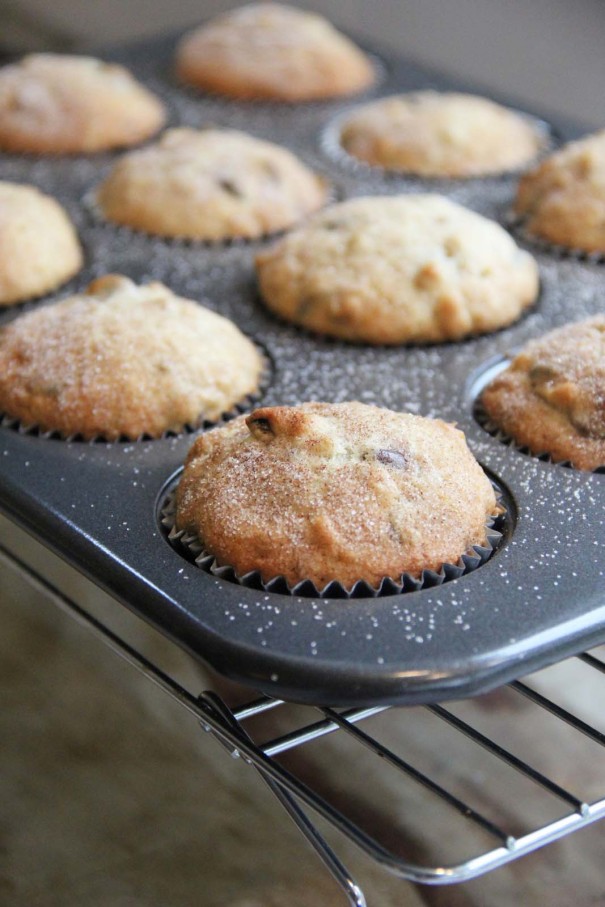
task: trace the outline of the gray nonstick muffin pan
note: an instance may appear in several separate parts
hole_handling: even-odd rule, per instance
[[[74,219],[86,249],[86,268],[58,294],[2,313],[2,322],[84,287],[92,278],[110,272],[123,273],[137,281],[160,280],[181,295],[195,299],[231,318],[267,351],[273,370],[262,403],[290,404],[306,400],[356,400],[454,421],[465,431],[471,449],[500,490],[507,512],[499,527],[503,538],[490,560],[465,576],[417,591],[374,597],[321,599],[248,588],[205,572],[168,542],[159,514],[194,437],[190,434],[137,443],[69,442],[0,425],[0,507],[7,515],[185,649],[227,675],[275,697],[318,704],[418,703],[472,695],[605,640],[604,547],[605,475],[581,472],[534,458],[489,435],[474,418],[474,400],[483,383],[509,352],[553,327],[604,310],[605,265],[533,248],[541,270],[541,293],[537,305],[509,329],[460,343],[420,347],[374,348],[329,341],[280,323],[265,311],[254,288],[253,257],[264,242],[215,246],[165,241],[101,223],[86,201],[117,155],[84,158],[0,156],[0,179],[32,183],[61,200]],[[347,109],[367,98],[415,88],[453,88],[452,83],[379,51],[380,83],[361,99],[292,106],[262,103],[238,103],[196,94],[175,84],[170,67],[175,40],[162,39],[112,54],[167,101],[171,125],[230,126],[284,144],[330,181],[337,197],[424,191],[438,191],[483,214],[503,222],[513,197],[516,175],[463,181],[422,181],[351,166],[329,148],[334,121]],[[574,128],[556,123],[557,141],[577,135]]]

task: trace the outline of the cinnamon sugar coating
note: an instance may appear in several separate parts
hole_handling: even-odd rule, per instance
[[[0,307],[20,302],[53,291],[79,271],[83,262],[82,253],[76,232],[67,214],[59,203],[33,186],[0,181]]]
[[[369,58],[351,41],[339,32],[323,17],[278,3],[256,3],[228,11],[184,36],[177,49],[176,60],[177,74],[182,81],[201,89],[240,99],[264,99],[294,102],[348,95],[363,90],[375,82],[375,73]]]
[[[535,158],[543,144],[543,138],[532,123],[519,114],[485,98],[452,92],[418,91],[379,99],[352,111],[342,126],[341,142],[346,151],[354,157],[371,165],[428,177],[468,177],[495,174],[525,166]]]
[[[605,253],[605,129],[584,139],[570,143],[551,155],[522,177],[519,183],[515,205],[515,211],[522,216],[525,229],[548,242],[584,251]]]
[[[496,377],[483,391],[481,400],[488,417],[520,446],[526,446],[536,455],[547,453],[556,461],[570,461],[576,468],[590,470],[605,465],[605,315],[599,315],[584,321],[561,327],[526,345],[507,369]]]
[[[236,238],[254,238],[289,227],[323,205],[327,192],[326,185],[285,148],[230,129],[199,130],[180,128],[166,131],[157,143],[125,155],[118,161],[97,192],[97,200],[103,214],[108,220],[156,235],[214,241]]]
[[[281,317],[315,331],[347,340],[383,344],[447,341],[497,329],[514,321],[536,298],[539,285],[537,264],[530,254],[518,248],[510,235],[498,224],[438,195],[406,195],[402,196],[357,198],[326,208],[256,257],[259,286],[265,305]]]
[[[85,292],[25,314],[0,329],[0,411],[28,425],[70,436],[115,440],[121,437],[135,439],[145,434],[156,438],[166,431],[180,431],[205,419],[215,420],[256,389],[264,364],[254,345],[228,320],[191,301],[176,296],[159,282],[139,287],[123,276],[109,275],[93,282]]]
[[[291,585],[310,578],[320,590],[335,579],[348,588],[360,579],[377,586],[385,576],[397,579],[405,572],[418,578],[424,569],[439,570],[444,562],[454,563],[472,546],[486,542],[486,521],[497,507],[492,486],[470,452],[462,432],[444,422],[352,402],[340,404],[309,403],[291,407],[265,407],[200,436],[190,450],[176,495],[176,527],[196,534],[220,564],[232,565],[239,575],[258,569],[265,581],[283,574]]]
[[[43,53],[26,56],[20,62],[3,67],[0,71],[0,148],[14,152],[26,152],[42,154],[90,153],[138,144],[159,130],[165,119],[164,105],[153,94],[136,81],[126,69],[119,65],[106,63],[91,57]]]

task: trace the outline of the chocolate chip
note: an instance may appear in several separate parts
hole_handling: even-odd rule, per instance
[[[318,302],[320,298],[316,295],[303,295],[298,302],[296,309],[296,315],[301,318],[305,318]]]
[[[218,184],[222,190],[236,198],[242,198],[243,196],[242,192],[238,188],[231,180],[225,179],[219,179]]]
[[[557,372],[551,367],[546,365],[538,364],[529,369],[529,378],[532,383],[537,384],[545,383],[551,381],[557,377]]]
[[[39,385],[31,384],[28,388],[32,394],[52,398],[58,398],[61,389],[57,384],[45,385],[43,384]]]
[[[380,463],[400,469],[407,467],[407,458],[401,451],[390,449],[378,449],[376,453],[376,458]]]
[[[248,426],[256,432],[269,435],[273,435],[274,433],[269,419],[265,418],[256,418],[252,419],[248,419],[247,422]]]

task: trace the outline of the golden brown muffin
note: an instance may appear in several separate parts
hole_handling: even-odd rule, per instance
[[[329,207],[256,257],[260,291],[267,306],[279,316],[315,331],[347,340],[381,344],[457,340],[468,335],[493,330],[513,322],[535,299],[538,291],[538,269],[533,257],[518,248],[509,234],[497,224],[438,195],[408,195],[396,197],[357,198]]]
[[[544,143],[544,137],[528,119],[485,98],[466,94],[421,91],[379,99],[354,111],[346,118],[341,130],[341,144],[349,154],[365,163],[391,170],[431,177],[471,177],[500,173],[525,166],[535,158]]]
[[[520,446],[527,446],[534,455],[549,454],[556,462],[570,461],[576,468],[590,470],[605,465],[605,315],[599,315],[587,320],[559,328],[527,344],[506,370],[499,374],[482,392],[481,403],[490,421]]]
[[[103,215],[115,223],[161,236],[216,241],[232,238],[254,238],[289,227],[325,203],[327,186],[286,149],[234,130],[197,130],[181,128],[167,131],[158,143],[125,155],[115,166],[97,191],[97,201]]]
[[[347,95],[361,91],[374,83],[376,76],[370,60],[364,53],[321,16],[276,3],[257,3],[229,11],[186,35],[177,48],[176,60],[177,74],[181,80],[198,88],[239,99],[264,99],[295,102]]]
[[[362,579],[376,587],[384,576],[398,580],[403,572],[418,578],[424,569],[439,571],[444,563],[454,563],[472,546],[486,542],[486,521],[497,507],[492,486],[468,449],[463,433],[446,423],[353,402],[338,404],[310,403],[289,407],[265,407],[199,437],[190,450],[176,496],[176,528],[195,534],[220,564],[233,566],[239,576],[257,569],[265,582],[282,574],[291,585],[310,578],[320,590],[333,579],[348,587]]]
[[[33,186],[0,181],[0,306],[6,306],[32,298],[54,290],[79,271],[82,265],[82,253],[75,230],[65,211],[56,200],[42,193]]]
[[[6,66],[0,72],[0,148],[13,152],[28,152],[42,154],[89,153],[138,144],[157,132],[165,122],[165,110],[159,99],[137,82],[126,69],[118,65],[105,63],[95,58],[44,53],[27,56],[20,62]]]
[[[586,138],[569,144],[550,156],[521,178],[515,204],[515,210],[523,219],[523,225],[528,232],[549,242],[589,252],[605,252],[605,130]]]
[[[143,435],[157,437],[168,431],[178,432],[205,419],[214,421],[257,388],[264,364],[254,345],[228,320],[191,301],[177,297],[159,282],[139,287],[123,276],[109,275],[92,282],[87,291],[21,316],[0,330],[0,411],[26,425],[70,436],[136,439]]]

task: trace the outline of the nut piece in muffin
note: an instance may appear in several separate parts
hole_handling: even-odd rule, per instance
[[[467,94],[420,91],[380,99],[351,112],[342,125],[340,139],[342,145],[350,155],[370,165],[428,177],[470,177],[501,173],[524,166],[535,159],[544,142],[544,137],[532,123],[521,115],[485,98]]]
[[[177,47],[176,62],[177,74],[182,81],[201,89],[239,99],[262,99],[296,102],[347,95],[361,91],[373,84],[376,77],[371,61],[364,53],[321,16],[277,3],[257,3],[229,11],[186,35]]]
[[[215,420],[257,389],[264,362],[254,346],[229,320],[173,293],[159,282],[138,286],[120,275],[108,275],[93,282],[85,292],[23,315],[0,329],[0,411],[24,425],[90,440],[98,437],[109,440],[157,437],[168,431],[177,432],[206,420]]]
[[[41,154],[65,154],[90,153],[138,144],[157,132],[165,121],[165,112],[162,102],[136,81],[128,71],[119,65],[106,63],[91,57],[44,53],[27,56],[17,63],[6,66],[0,70],[0,148],[13,152],[27,152]]]
[[[6,306],[33,298],[54,290],[78,272],[82,265],[82,251],[74,228],[62,206],[54,199],[32,186],[0,181],[0,306]]]
[[[490,421],[520,446],[525,446],[535,455],[548,454],[556,462],[569,462],[578,469],[593,470],[605,465],[605,315],[598,315],[592,318],[559,328],[527,344],[506,370],[496,376],[482,392],[481,403]]]
[[[176,528],[197,535],[207,551],[213,554],[220,565],[231,565],[239,576],[257,569],[265,582],[282,574],[291,585],[310,578],[319,590],[335,579],[348,588],[361,579],[376,587],[385,576],[398,580],[404,572],[418,579],[424,569],[439,571],[444,563],[455,563],[470,547],[486,543],[486,520],[497,510],[493,487],[468,449],[463,433],[445,422],[353,402],[340,404],[310,403],[294,406],[265,407],[199,437],[190,450],[176,496]]]
[[[110,221],[161,236],[217,241],[233,238],[255,238],[287,228],[323,205],[327,194],[326,184],[311,172],[287,149],[234,130],[197,130],[181,128],[166,131],[158,143],[127,154],[118,162],[97,191],[97,202],[103,215]]]
[[[530,233],[551,243],[589,252],[605,253],[605,129],[591,136],[567,145],[544,160],[520,179],[514,210],[522,219],[524,228]]]
[[[348,340],[380,344],[448,341],[510,325],[535,299],[538,291],[538,268],[531,254],[519,249],[509,234],[497,224],[439,195],[407,195],[395,197],[362,197],[331,206],[257,256],[256,263],[261,294],[268,308],[283,318],[320,333]]]

